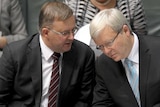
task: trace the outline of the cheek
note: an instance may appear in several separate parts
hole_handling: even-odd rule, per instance
[[[61,38],[55,37],[53,37],[49,39],[49,42],[52,47],[57,47],[63,44],[63,40]]]
[[[65,47],[66,39],[64,38],[60,38],[53,41],[56,43],[54,43],[57,47],[61,48],[61,49]]]
[[[58,36],[50,37],[50,42],[57,44],[61,43],[63,41],[62,36],[61,38],[59,34]]]
[[[120,58],[121,59],[124,55],[126,51],[125,47],[123,43],[117,43],[119,44],[115,46],[115,48],[116,52]]]
[[[114,47],[115,51],[116,49],[117,51],[118,52],[122,51],[123,48],[123,44],[121,42],[117,42],[117,43]]]

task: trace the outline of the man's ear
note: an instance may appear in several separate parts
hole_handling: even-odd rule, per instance
[[[42,36],[47,37],[48,37],[49,29],[47,28],[42,28],[41,33]]]
[[[131,32],[128,26],[127,25],[123,25],[122,29],[124,30],[122,31],[128,35],[130,35]]]

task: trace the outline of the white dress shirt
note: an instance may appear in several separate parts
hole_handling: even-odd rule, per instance
[[[41,34],[40,36],[40,44],[41,50],[42,54],[41,52],[42,58],[42,82],[43,80],[42,85],[42,94],[41,103],[41,107],[48,107],[48,95],[49,97],[48,92],[50,83],[52,71],[53,61],[52,57],[51,57],[54,52],[49,48],[46,46],[42,39]],[[61,72],[61,63],[62,57],[60,57],[59,60],[60,68],[59,68]]]
[[[134,33],[133,32],[134,38],[134,43],[130,53],[128,57],[128,59],[132,61],[133,63],[134,61],[133,65],[135,69],[136,68],[137,75],[139,76],[139,43],[137,35]],[[125,66],[127,78],[129,76],[129,72],[126,66],[127,66],[124,62],[125,59],[122,59],[123,65]]]

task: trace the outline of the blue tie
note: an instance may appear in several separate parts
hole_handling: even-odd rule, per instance
[[[140,100],[139,87],[139,78],[137,72],[136,74],[136,69],[133,65],[133,62],[128,59],[125,59],[125,64],[126,62],[129,72],[129,74],[128,79],[131,87],[136,98],[139,105],[140,107]]]

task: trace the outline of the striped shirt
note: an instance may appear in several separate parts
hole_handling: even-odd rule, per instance
[[[141,0],[117,0],[117,3],[115,7],[116,8],[120,10],[122,12],[129,22],[132,28],[133,32],[134,32],[138,35],[145,35],[147,34],[146,25],[144,10],[142,5]],[[89,23],[93,18],[100,10],[91,3],[90,0],[65,0],[65,2],[73,11],[76,18],[76,28],[78,29],[83,26]]]

